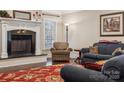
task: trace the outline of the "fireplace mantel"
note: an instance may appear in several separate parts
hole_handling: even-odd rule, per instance
[[[0,18],[0,23],[2,24],[6,24],[12,26],[16,26],[14,25],[18,26],[22,26],[25,27],[30,26],[28,27],[34,26],[32,27],[41,25],[41,22],[29,20],[16,19],[10,18]]]
[[[17,22],[18,21],[23,22],[36,23],[42,23],[38,21],[28,20],[19,19],[11,18],[4,18],[0,17],[0,21],[16,21]]]
[[[9,31],[21,29],[28,30],[35,32],[36,32],[36,44],[35,55],[39,55],[43,52],[41,51],[42,49],[41,41],[42,29],[42,25],[41,27],[42,22],[40,22],[29,20],[16,19],[10,18],[0,18],[0,58],[8,58],[7,47],[7,32]]]

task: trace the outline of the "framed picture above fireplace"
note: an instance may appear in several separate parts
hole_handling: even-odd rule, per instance
[[[100,15],[100,36],[123,36],[124,34],[124,25],[123,27],[124,22],[124,18],[122,17],[124,17],[124,13],[122,12],[118,12],[120,13],[114,13],[108,14]]]
[[[31,13],[29,12],[23,11],[13,10],[13,18],[22,19],[27,20],[31,20]]]

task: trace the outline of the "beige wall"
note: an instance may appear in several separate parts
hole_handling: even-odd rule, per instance
[[[93,10],[88,10],[86,11],[81,11],[79,12],[66,15],[63,15],[63,22],[66,23],[70,24],[69,27],[69,39],[70,47],[75,48],[89,47],[90,46],[95,42],[99,41],[101,39],[114,40],[112,39],[116,40],[119,40],[124,42],[124,37],[100,37],[100,17],[98,17],[102,14],[117,12],[119,11],[102,11],[104,10],[100,11],[101,10],[97,11]]]
[[[59,42],[64,41],[63,38],[63,23],[62,22],[58,22],[57,25],[57,41],[61,41]]]

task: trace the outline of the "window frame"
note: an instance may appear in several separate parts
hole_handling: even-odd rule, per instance
[[[48,21],[52,21],[56,23],[55,26],[56,24],[55,33],[55,41],[57,41],[57,21],[50,18],[44,18],[43,21],[43,26],[44,38],[44,50],[51,50],[48,48],[46,48],[45,43],[46,38],[45,35],[45,21],[47,20]]]

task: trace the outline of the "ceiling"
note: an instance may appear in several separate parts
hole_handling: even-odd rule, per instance
[[[62,15],[72,13],[82,11],[80,10],[44,10],[41,12],[46,13],[59,15]]]

